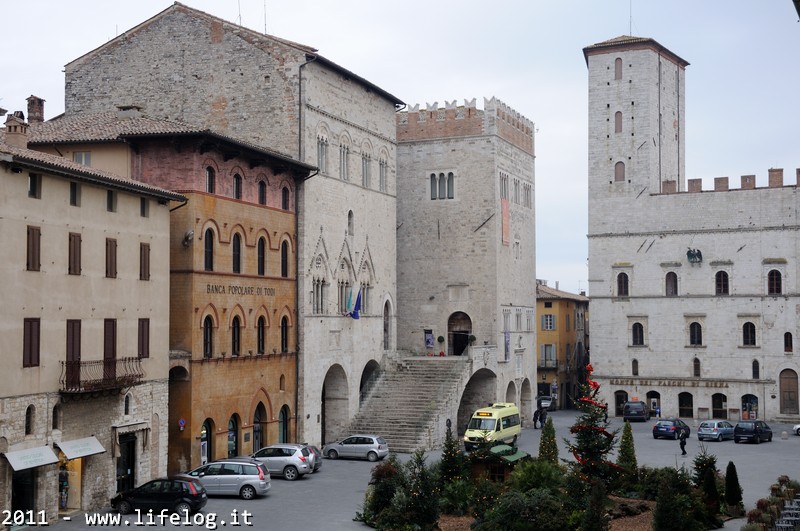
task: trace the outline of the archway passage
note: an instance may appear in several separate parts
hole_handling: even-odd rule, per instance
[[[532,421],[533,409],[533,394],[531,381],[527,378],[522,381],[520,396],[520,411],[523,418],[523,425],[527,427],[527,423]]]
[[[465,312],[454,312],[448,319],[448,342],[449,354],[454,355],[462,355],[469,344],[469,338],[472,333],[472,325],[470,317]]]
[[[745,420],[754,419],[759,419],[759,410],[758,397],[751,394],[746,394],[741,397],[742,406],[741,413],[741,418]]]
[[[661,416],[661,400],[660,393],[656,391],[650,391],[646,393],[647,403],[651,410],[651,414],[654,416],[659,417]]]
[[[784,369],[780,374],[780,410],[781,414],[798,414],[798,379],[797,374],[794,370],[788,369]]]
[[[712,418],[718,419],[722,419],[727,420],[728,416],[727,405],[727,395],[720,393],[716,393],[712,395]]]
[[[268,418],[264,404],[260,401],[255,410],[253,420],[253,443],[252,447],[254,452],[266,446],[267,446],[267,434],[266,423]]]
[[[687,392],[683,392],[678,395],[679,417],[693,418],[693,395]]]
[[[508,403],[517,403],[517,396],[515,383],[512,380],[508,385],[506,390],[506,394],[505,401]]]
[[[370,360],[365,366],[361,376],[359,391],[359,407],[364,403],[380,373],[380,365],[374,360]]]
[[[347,425],[349,404],[347,376],[341,365],[335,364],[329,368],[323,383],[321,401],[322,399],[321,409],[322,413],[321,420],[321,436],[323,444],[331,442],[344,435],[344,431]]]
[[[467,383],[462,394],[457,415],[455,431],[459,436],[463,436],[470,418],[477,409],[488,406],[496,401],[497,387],[497,378],[495,373],[488,369],[483,368],[475,372]]]
[[[619,390],[614,393],[614,403],[615,411],[614,416],[622,416],[624,404],[628,401],[628,392],[621,390]]]

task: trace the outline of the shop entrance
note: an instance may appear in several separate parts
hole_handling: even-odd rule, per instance
[[[117,492],[131,489],[134,487],[135,475],[135,458],[136,436],[132,434],[121,434],[119,437],[119,447],[120,453],[117,459]]]
[[[12,515],[18,511],[35,511],[36,487],[36,481],[37,477],[36,468],[31,468],[13,472],[12,479],[12,492],[11,507]]]

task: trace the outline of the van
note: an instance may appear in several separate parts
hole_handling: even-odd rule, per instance
[[[518,407],[512,403],[496,403],[484,408],[479,409],[472,415],[463,438],[465,449],[469,452],[483,442],[501,441],[514,445],[521,434],[520,416]]]
[[[643,401],[629,401],[624,403],[623,408],[623,420],[626,421],[640,420],[644,422],[649,420],[651,415],[649,408]]]

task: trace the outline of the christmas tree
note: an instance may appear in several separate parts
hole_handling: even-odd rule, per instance
[[[617,431],[608,431],[605,417],[607,405],[597,400],[597,395],[601,386],[590,378],[594,368],[589,363],[586,367],[586,384],[582,385],[582,397],[575,400],[575,405],[581,413],[570,430],[574,437],[573,441],[567,440],[566,442],[576,461],[572,466],[576,474],[587,485],[587,491],[597,482],[602,483],[603,488],[607,491],[611,482],[617,477],[621,468],[608,459],[609,454],[615,446]]]

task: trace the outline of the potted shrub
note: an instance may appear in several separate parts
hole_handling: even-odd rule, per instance
[[[443,343],[444,343],[445,339],[442,335],[438,336],[437,340],[440,344]]]

